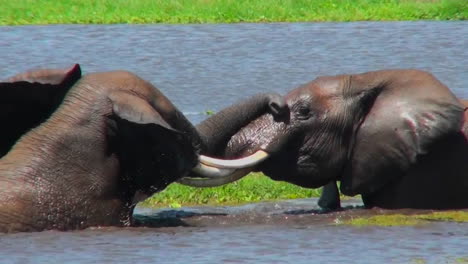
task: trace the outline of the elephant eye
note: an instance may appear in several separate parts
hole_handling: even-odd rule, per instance
[[[310,108],[309,108],[305,106],[299,106],[297,110],[297,118],[300,120],[306,120],[310,118],[311,116],[311,112]]]

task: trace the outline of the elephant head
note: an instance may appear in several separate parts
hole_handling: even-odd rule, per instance
[[[433,145],[445,138],[460,132],[463,122],[463,114],[464,108],[448,88],[427,72],[415,70],[385,70],[359,74],[322,77],[316,79],[289,92],[285,97],[288,111],[284,111],[281,115],[264,114],[252,120],[233,135],[224,147],[224,158],[236,158],[262,150],[270,154],[269,158],[256,166],[255,170],[260,170],[273,179],[286,181],[305,187],[317,188],[337,180],[341,181],[341,191],[348,195],[375,193],[384,186],[401,178],[410,167],[416,163],[421,156],[430,152]]]
[[[75,65],[72,69],[34,71],[19,75],[1,84],[2,100],[0,112],[21,113],[20,119],[7,115],[1,115],[2,135],[11,135],[7,138],[0,138],[5,153],[0,160],[0,231],[15,231],[57,229],[65,230],[96,225],[129,225],[132,221],[132,212],[137,202],[163,189],[195,168],[198,173],[213,175],[226,174],[217,164],[225,165],[225,161],[199,155],[208,142],[173,104],[169,99],[151,84],[132,73],[124,71],[93,73],[81,76],[79,66]],[[198,161],[209,160],[209,164]]]

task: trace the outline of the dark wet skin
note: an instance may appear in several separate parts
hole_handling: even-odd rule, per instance
[[[4,141],[9,144],[15,143],[12,149],[0,159],[0,232],[39,231],[50,229],[67,230],[102,225],[128,226],[132,224],[133,209],[139,200],[163,189],[192,169],[197,164],[199,143],[195,129],[161,92],[149,83],[129,72],[119,71],[90,74],[80,78],[77,83],[55,87],[55,71],[51,73],[50,83],[15,81],[0,87],[18,95],[7,99],[21,101],[23,88],[51,91],[49,87],[66,90],[57,93],[64,97],[43,103],[47,111],[34,115],[43,108],[33,109],[26,107],[27,103],[18,104],[29,119],[17,120],[28,129],[26,134],[14,135],[21,140]],[[14,131],[14,127],[7,127],[6,131]],[[18,78],[29,79],[20,74]]]
[[[272,156],[256,168],[273,179],[285,181],[309,188],[316,188],[328,184],[326,194],[320,202],[324,207],[335,208],[339,206],[339,193],[334,181],[341,180],[341,192],[351,196],[361,194],[367,207],[377,206],[387,208],[422,208],[443,209],[468,207],[468,178],[463,172],[468,170],[468,145],[464,107],[445,85],[428,73],[415,70],[390,70],[358,74],[321,77],[292,91],[285,96],[290,112],[288,117],[281,119],[268,114],[255,119],[232,137],[225,150],[225,156],[234,157],[252,153],[259,149],[266,149]]]
[[[120,71],[88,74],[82,77],[77,65],[71,69],[33,71],[15,76],[0,86],[7,96],[0,112],[0,121],[13,124],[0,131],[5,136],[0,149],[6,154],[0,161],[0,232],[37,231],[48,229],[70,230],[99,225],[131,226],[132,222],[132,212],[138,202],[163,189],[171,183],[188,174],[198,161],[198,155],[202,152],[214,152],[218,145],[212,142],[229,140],[227,133],[217,132],[225,127],[243,126],[246,121],[268,112],[279,114],[285,107],[285,102],[280,95],[272,93],[259,94],[250,98],[244,107],[230,111],[222,111],[196,129],[174,105],[158,89],[130,72]],[[9,109],[22,114],[20,120],[11,115]],[[42,96],[35,98],[26,96],[38,94]]]

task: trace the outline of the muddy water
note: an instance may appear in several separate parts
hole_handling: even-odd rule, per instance
[[[364,215],[369,216],[389,212],[382,210],[365,210],[357,207],[358,201],[345,202],[346,210],[339,212],[322,214],[317,211],[315,198],[274,203],[263,203],[232,207],[205,207],[155,210],[139,208],[138,218],[146,227],[126,228],[91,228],[83,231],[67,232],[52,231],[28,234],[12,234],[0,236],[1,263],[179,263],[450,263],[468,258],[468,224],[435,222],[430,224],[411,227],[356,227],[341,225],[343,220]]]
[[[61,67],[80,62],[85,72],[124,69],[132,71],[155,84],[195,122],[202,120],[206,110],[218,110],[236,101],[260,92],[275,91],[283,94],[294,87],[322,75],[359,72],[388,68],[417,68],[431,71],[461,97],[468,98],[468,48],[465,36],[468,36],[468,22],[393,22],[383,23],[362,22],[356,23],[242,24],[228,25],[176,25],[46,26],[0,27],[0,79],[30,68],[43,66]],[[186,208],[174,210],[151,210],[139,208],[136,214],[145,227],[129,228],[94,228],[73,232],[49,232],[0,235],[0,263],[261,263],[449,263],[468,258],[468,224],[436,222],[429,225],[412,227],[352,227],[335,224],[351,217],[386,213],[378,210],[364,210],[359,208],[328,214],[317,214],[316,201],[312,199],[231,207]]]

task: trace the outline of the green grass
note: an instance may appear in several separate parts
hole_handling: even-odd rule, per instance
[[[450,263],[454,264],[459,263],[459,264],[466,263],[464,264],[468,263],[468,257],[450,257],[448,256],[442,261],[438,263],[444,263],[448,264]],[[411,259],[409,263],[414,264],[422,264],[433,263],[433,261],[424,259],[425,258],[413,258],[415,259]]]
[[[321,191],[317,189],[307,189],[283,182],[274,181],[260,173],[251,173],[242,179],[236,182],[222,186],[213,188],[194,188],[178,184],[172,184],[163,191],[145,200],[141,205],[155,207],[170,207],[177,208],[181,206],[198,205],[220,205],[239,204],[252,202],[291,199],[317,197],[320,195]]]
[[[441,211],[427,214],[407,215],[399,214],[379,215],[368,217],[360,217],[351,219],[343,222],[345,224],[357,226],[410,226],[422,224],[426,224],[432,221],[459,222],[468,222],[468,212],[464,211]]]
[[[248,22],[270,22],[329,21],[357,21],[380,20],[464,20],[468,18],[468,1],[464,0],[13,0],[0,0],[0,25],[43,24],[67,24],[71,23],[88,24],[137,23],[225,23]]]

